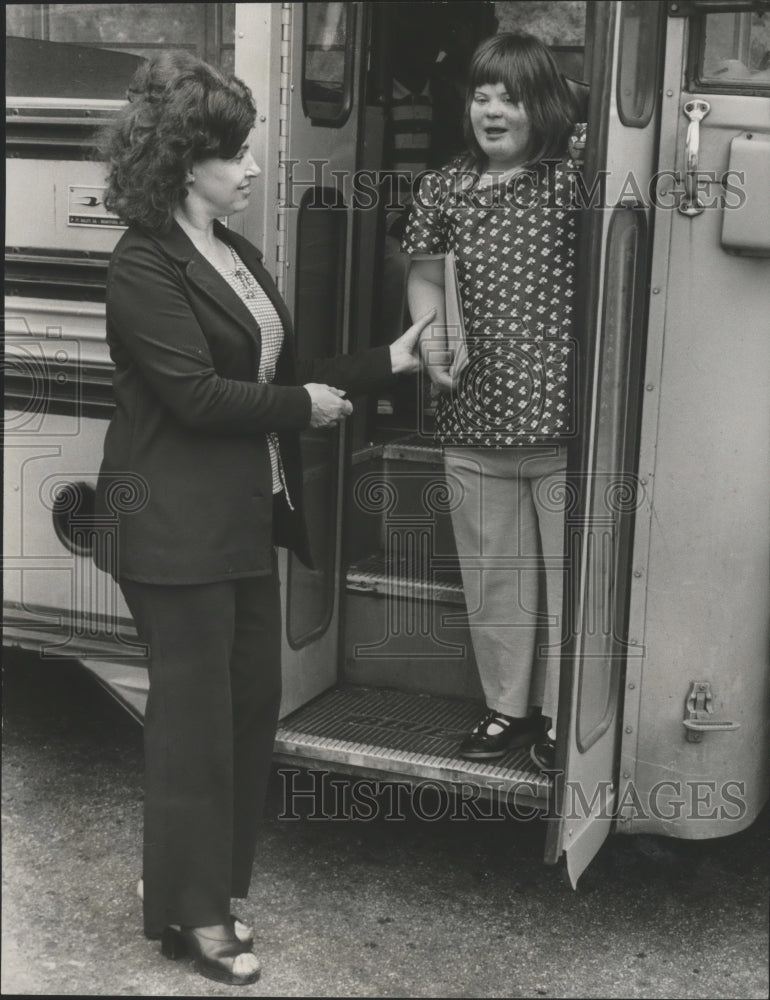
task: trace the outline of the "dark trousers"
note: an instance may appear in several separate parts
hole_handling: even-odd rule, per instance
[[[168,924],[195,926],[227,923],[231,898],[248,895],[258,825],[263,808],[281,697],[281,615],[278,577],[276,569],[269,575],[203,585],[166,586],[120,581],[141,640],[150,647],[150,687],[145,720],[145,790],[143,866],[145,934],[156,938]]]

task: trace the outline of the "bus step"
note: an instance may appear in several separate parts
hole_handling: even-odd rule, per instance
[[[456,560],[445,559],[443,568],[425,567],[420,559],[411,555],[399,555],[387,557],[379,552],[357,562],[348,569],[346,583],[348,592],[401,598],[419,601],[437,601],[442,603],[458,605],[464,608],[464,595],[459,569],[450,564]]]
[[[275,747],[275,760],[315,768],[323,765],[334,772],[371,776],[382,779],[400,779],[409,783],[434,782],[467,794],[469,789],[484,797],[515,796],[515,803],[546,808],[550,782],[531,764],[527,747],[509,751],[499,760],[471,762],[456,757],[457,745],[479,719],[484,705],[474,700],[447,698],[349,685],[331,689],[280,722]]]
[[[421,435],[415,434],[383,444],[382,455],[386,461],[416,462],[429,465],[443,466],[442,447]]]
[[[400,434],[389,440],[375,442],[371,442],[355,450],[352,459],[352,465],[355,466],[376,461],[393,461],[416,462],[424,464],[442,466],[442,447],[423,435],[413,433],[411,434]]]
[[[412,565],[399,565],[399,561],[379,555],[361,561],[348,571],[345,616],[343,675],[345,682],[366,687],[382,687],[456,698],[482,698],[467,622],[464,595],[458,571],[436,571],[428,578]]]
[[[346,506],[346,557],[352,562],[363,558],[373,551],[389,547],[395,535],[419,537],[421,545],[429,544],[432,552],[442,556],[455,555],[455,546],[449,511],[454,501],[456,490],[446,484],[440,449],[425,438],[415,434],[399,437],[389,442],[372,445],[357,452],[354,458]]]

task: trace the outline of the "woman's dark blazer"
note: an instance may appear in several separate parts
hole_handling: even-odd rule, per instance
[[[93,553],[98,566],[116,577],[157,584],[207,583],[270,572],[273,544],[286,545],[309,565],[310,554],[303,514],[299,432],[310,425],[311,401],[303,383],[322,382],[352,392],[365,392],[388,383],[392,377],[388,347],[300,363],[294,359],[291,318],[254,245],[216,222],[216,235],[233,247],[270,298],[283,323],[285,335],[272,385],[257,382],[261,345],[259,326],[241,300],[175,223],[167,235],[150,234],[132,226],[121,238],[112,256],[107,282],[107,338],[114,364],[115,411],[107,431],[97,487],[97,510],[104,532]],[[294,506],[273,525],[272,475],[266,439],[266,431],[277,431],[289,495]]]

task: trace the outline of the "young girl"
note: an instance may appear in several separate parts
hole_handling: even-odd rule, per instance
[[[533,751],[537,764],[547,767],[552,761],[562,627],[563,553],[566,439],[575,432],[573,406],[575,271],[578,219],[571,195],[572,164],[567,152],[577,112],[575,102],[547,47],[534,37],[504,33],[486,40],[477,49],[470,65],[464,126],[468,152],[441,172],[425,176],[411,213],[402,249],[412,257],[407,296],[413,316],[435,307],[438,317],[423,344],[424,359],[439,394],[435,431],[444,448],[446,476],[462,500],[452,514],[473,644],[488,711],[459,747],[461,756],[470,759],[494,759],[549,734]],[[467,345],[468,363],[460,374],[449,369],[457,332],[445,327],[445,256],[454,254]],[[540,705],[545,726],[533,713]]]

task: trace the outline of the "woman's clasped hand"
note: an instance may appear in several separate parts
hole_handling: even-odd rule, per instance
[[[323,384],[308,383],[304,387],[311,399],[311,408],[310,427],[315,428],[322,428],[336,426],[353,412],[352,404],[345,398],[345,391]]]

